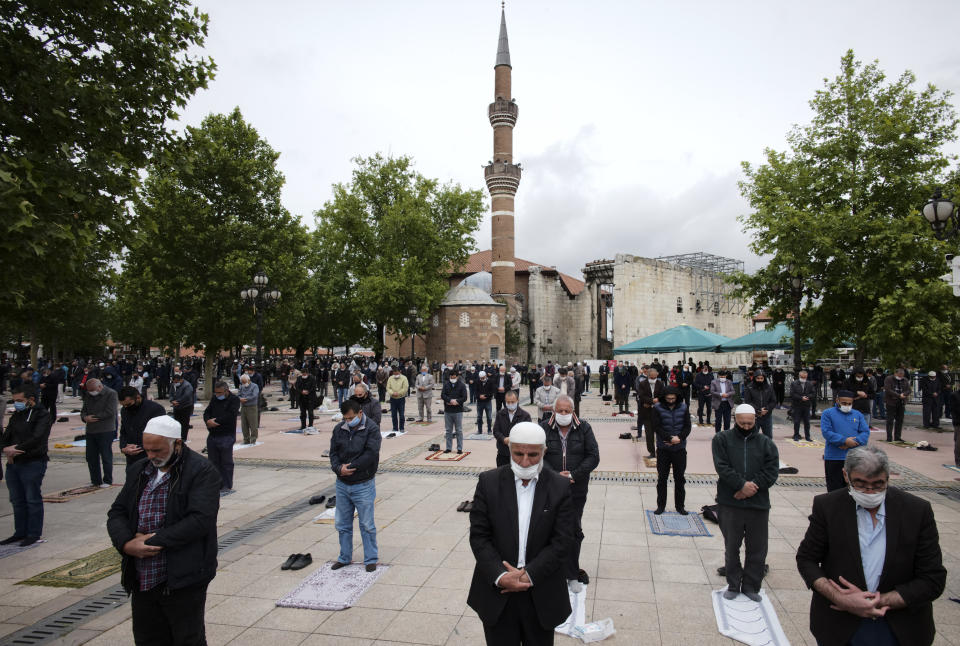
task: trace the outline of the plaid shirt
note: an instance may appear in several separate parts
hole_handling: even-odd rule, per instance
[[[170,472],[164,473],[158,483],[153,484],[157,469],[151,462],[145,468],[143,473],[149,479],[141,495],[138,505],[139,522],[137,532],[146,534],[155,532],[164,526],[170,478]],[[155,556],[135,559],[136,566],[139,577],[139,591],[147,591],[166,581],[167,575],[167,559],[166,552],[162,550]]]

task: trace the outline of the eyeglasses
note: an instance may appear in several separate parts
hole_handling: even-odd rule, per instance
[[[879,492],[883,491],[887,488],[888,482],[886,481],[879,481],[867,482],[857,479],[851,481],[852,487],[856,490],[862,492]]]

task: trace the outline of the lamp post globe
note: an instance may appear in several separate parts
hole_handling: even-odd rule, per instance
[[[937,234],[944,231],[948,222],[954,214],[954,205],[951,200],[942,198],[942,191],[938,188],[930,200],[926,203],[922,209],[922,214]]]

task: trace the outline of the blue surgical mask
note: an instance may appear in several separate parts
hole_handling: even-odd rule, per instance
[[[22,411],[26,409],[26,402],[19,401],[15,401],[14,403],[14,407],[17,412],[18,412]]]
[[[361,420],[359,416],[357,416],[348,421],[347,423],[350,428],[354,428],[358,426]]]
[[[217,399],[222,401],[226,399],[226,395],[217,395]]]

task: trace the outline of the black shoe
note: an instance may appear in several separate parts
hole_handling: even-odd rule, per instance
[[[331,496],[327,501],[325,507],[329,509],[330,508],[334,508],[336,505],[336,496]]]
[[[739,592],[728,588],[723,594],[724,599],[731,600],[735,599],[739,596]]]
[[[433,445],[432,443],[428,449],[429,451],[434,452],[440,451],[440,445],[435,443]]]
[[[0,540],[0,545],[10,545],[22,541],[27,537],[21,536],[17,536],[15,535],[1,541]]]
[[[585,585],[588,585],[590,580],[588,575],[583,569],[579,569],[578,572],[577,581]]]
[[[445,455],[446,453],[450,453],[451,451],[451,449],[448,449],[444,450]]]
[[[742,590],[742,592],[746,597],[752,601],[759,603],[763,600],[757,592]]]
[[[365,568],[366,572],[373,572],[377,569],[377,565],[376,563],[373,563],[365,565]]]
[[[289,570],[293,564],[298,558],[302,556],[301,554],[291,554],[285,562],[281,566],[281,570]]]
[[[456,511],[459,512],[463,512],[465,508],[469,501],[462,501],[458,506]]]
[[[690,513],[683,507],[677,507],[676,509],[676,513],[682,515],[687,515]]]
[[[323,503],[326,499],[325,495],[318,495],[310,498],[309,503],[311,505],[319,504]]]
[[[22,540],[19,544],[22,547],[26,547],[34,544],[40,540],[40,536],[31,536],[33,537],[28,536]]]
[[[769,566],[768,564],[764,564],[763,573],[763,577],[767,576],[769,573]]]
[[[806,436],[805,441],[810,442],[814,441],[809,437],[807,437]]]
[[[660,515],[664,513],[664,508],[662,507],[658,507],[654,512],[655,515]]]
[[[800,436],[795,436],[791,439],[794,441],[799,441],[801,440]]]
[[[338,561],[335,561],[331,566],[331,570],[337,570],[346,566],[350,564]]]
[[[304,568],[312,563],[312,558],[311,554],[307,553],[308,554],[299,554],[289,568],[291,570],[298,570]]]
[[[460,449],[458,449],[457,452],[458,455],[463,453],[464,452]]]
[[[717,568],[717,575],[722,577],[726,577],[726,570],[725,566],[720,566],[722,567]]]

